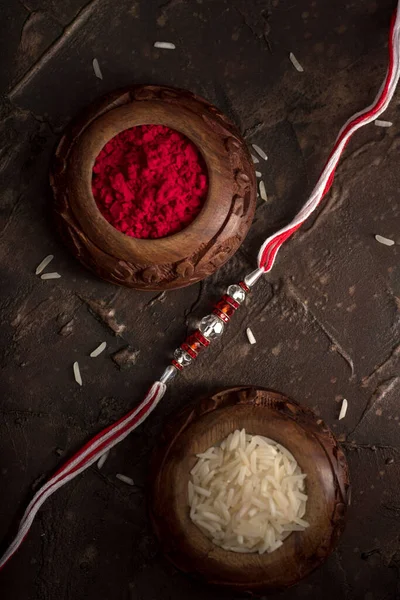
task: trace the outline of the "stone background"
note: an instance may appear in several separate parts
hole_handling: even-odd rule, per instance
[[[0,538],[5,544],[34,486],[87,439],[131,408],[167,363],[170,351],[179,344],[197,317],[204,315],[225,286],[255,267],[256,250],[267,235],[285,223],[304,202],[345,119],[373,100],[386,71],[388,26],[395,0],[117,0],[0,0],[1,89],[0,160]],[[282,250],[272,273],[261,282],[246,309],[240,311],[224,337],[178,379],[152,417],[110,455],[101,473],[94,467],[61,490],[43,507],[23,547],[0,575],[0,595],[3,600],[167,600],[219,600],[222,594],[199,585],[174,570],[162,557],[147,518],[145,486],[149,458],[166,419],[180,407],[225,385],[250,384],[274,388],[313,408],[331,426],[345,446],[354,485],[348,525],[339,547],[323,567],[295,588],[276,597],[285,600],[305,598],[383,600],[400,599],[400,444],[399,373],[400,241],[399,98],[397,94],[384,118],[395,122],[390,130],[368,125],[354,137],[342,161],[332,190],[320,210]],[[121,289],[97,280],[67,253],[52,231],[48,165],[62,130],[76,112],[107,91],[132,83],[168,84],[190,89],[216,104],[237,123],[248,143],[258,143],[270,156],[261,166],[270,201],[259,204],[251,232],[236,256],[213,277],[190,288],[158,296]],[[88,311],[88,301],[103,301],[116,310],[117,320],[128,327],[120,338]],[[58,281],[42,281],[34,275],[36,265],[49,253],[56,255],[52,267],[63,275]],[[119,371],[109,355],[128,345],[139,353],[131,370]],[[80,389],[73,380],[72,363],[79,358],[84,386]],[[178,48],[173,52],[153,49],[154,40],[173,41]],[[104,339],[108,350],[94,361],[87,356]],[[337,421],[342,397],[350,402],[345,421]],[[388,248],[374,241],[376,232],[397,241]],[[117,472],[133,477],[135,487],[129,487],[114,478]],[[305,71],[298,74],[287,57],[292,50]],[[244,333],[249,324],[259,343],[250,347]],[[96,79],[91,64],[97,56],[104,79]]]

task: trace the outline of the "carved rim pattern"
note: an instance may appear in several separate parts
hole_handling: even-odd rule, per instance
[[[124,91],[117,92],[93,106],[69,128],[58,146],[50,178],[55,198],[56,223],[63,238],[80,261],[103,278],[117,284],[151,290],[174,288],[192,284],[210,274],[230,258],[242,242],[250,226],[255,209],[256,185],[253,165],[245,144],[234,127],[218,109],[190,92],[157,86],[135,86]],[[150,122],[164,124],[181,132],[193,141],[203,155],[208,169],[210,191],[202,210],[198,216],[188,227],[174,235],[157,240],[136,240],[119,232],[106,221],[96,206],[91,189],[92,168],[99,151],[109,139],[126,128]]]

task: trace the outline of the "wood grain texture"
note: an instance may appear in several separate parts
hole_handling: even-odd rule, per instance
[[[51,175],[51,184],[54,192],[56,221],[60,234],[77,258],[87,267],[104,279],[116,284],[148,290],[163,290],[191,285],[211,274],[228,260],[238,248],[248,232],[255,209],[256,190],[254,169],[246,145],[234,127],[218,109],[190,92],[159,86],[135,86],[128,89],[111,94],[91,108],[71,126],[59,143]],[[98,209],[92,194],[92,169],[97,156],[107,141],[125,129],[147,123],[162,124],[179,131],[191,139],[201,152],[207,165],[209,181],[209,193],[199,216],[185,230],[158,240],[134,239],[120,232],[107,222]]]
[[[325,561],[335,546],[343,530],[349,490],[349,478],[346,460],[331,431],[313,412],[278,393],[252,387],[230,388],[207,399],[196,406],[186,409],[166,427],[162,444],[155,453],[153,468],[154,477],[151,487],[151,517],[165,554],[180,569],[213,585],[256,593],[265,593],[286,588],[296,583]],[[270,554],[239,554],[223,550],[212,543],[190,520],[187,495],[187,486],[190,472],[197,460],[196,455],[226,438],[233,430],[244,427],[248,433],[267,436],[287,447],[297,460],[303,472],[307,473],[306,488],[309,497],[305,517],[311,526],[303,532],[293,532],[278,550]]]

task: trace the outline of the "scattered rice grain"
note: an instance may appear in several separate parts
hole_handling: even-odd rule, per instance
[[[81,386],[83,385],[82,379],[78,362],[76,360],[73,364],[73,369],[75,381]]]
[[[53,259],[54,257],[54,255],[50,254],[43,259],[37,267],[35,273],[37,275],[41,274],[43,271],[49,264]]]
[[[256,164],[260,162],[258,158],[259,157],[254,156],[256,155],[251,154],[252,160],[254,164]]]
[[[346,415],[348,406],[348,401],[345,399],[343,399],[340,412],[338,419],[338,420],[342,420]]]
[[[291,51],[289,55],[290,60],[295,68],[298,72],[304,72],[304,70],[302,66],[299,62],[295,56]]]
[[[98,60],[96,59],[98,58],[94,58],[92,64],[94,72],[96,77],[102,80],[103,80],[103,77]]]
[[[95,357],[99,356],[105,349],[107,345],[108,344],[104,341],[90,353],[90,357],[94,358]]]
[[[97,463],[97,466],[99,470],[101,470],[105,463],[109,455],[110,451],[108,450],[102,454]]]
[[[128,485],[133,486],[134,484],[134,483],[133,479],[125,475],[121,474],[118,474],[117,473],[116,478],[122,482],[126,483]]]
[[[395,245],[395,241],[377,234],[375,237],[376,241],[377,241],[382,244],[387,246],[391,246]]]
[[[247,337],[249,342],[251,345],[256,344],[256,340],[254,335],[251,329],[248,327],[246,330]]]
[[[256,144],[252,144],[253,149],[255,150],[260,157],[266,161],[268,158],[267,154],[257,145]]]
[[[163,49],[167,49],[174,50],[176,47],[174,43],[158,41],[154,43],[154,47],[156,48]]]
[[[266,191],[264,182],[260,180],[259,184],[259,188],[260,196],[263,201],[267,201],[268,199]]]
[[[376,127],[377,126],[380,127],[387,128],[391,127],[393,124],[392,122],[383,120],[376,119],[374,122]]]
[[[262,173],[258,171],[255,171],[256,177],[258,178],[262,177]]]
[[[52,273],[44,273],[41,275],[41,279],[44,280],[48,280],[61,278],[61,276],[59,273],[55,272],[50,272]]]

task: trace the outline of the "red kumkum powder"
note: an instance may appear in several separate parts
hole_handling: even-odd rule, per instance
[[[95,201],[105,219],[118,230],[131,237],[156,239],[171,235],[183,229],[199,214],[208,193],[208,183],[207,170],[204,160],[195,145],[181,133],[161,125],[141,125],[122,131],[108,142],[97,157],[93,170],[92,188]]]

